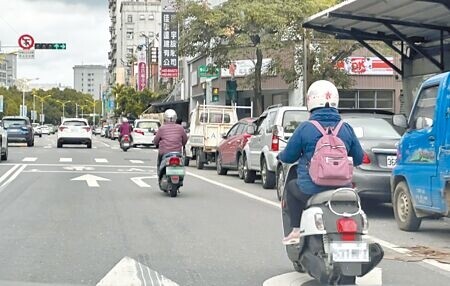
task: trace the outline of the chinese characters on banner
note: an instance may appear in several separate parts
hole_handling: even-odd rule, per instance
[[[138,54],[138,81],[137,79],[138,85],[138,90],[141,91],[147,87],[147,66],[146,55],[145,51],[140,51]]]
[[[344,70],[347,74],[354,75],[393,75],[394,73],[392,68],[387,64],[383,61],[377,57],[348,57],[341,61],[338,61],[337,66],[339,69]],[[393,57],[386,57],[392,64],[393,62]]]
[[[161,45],[162,49],[161,58],[161,78],[174,78],[178,77],[178,57],[177,53],[178,47],[178,28],[176,20],[176,12],[168,12],[162,11],[162,38]]]

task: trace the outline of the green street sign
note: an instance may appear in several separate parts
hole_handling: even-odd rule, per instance
[[[212,78],[219,77],[220,75],[220,69],[216,67],[214,68],[210,68],[206,65],[202,65],[198,67],[198,71],[199,77]]]
[[[66,48],[66,43],[35,43],[35,49],[50,49],[65,50]]]

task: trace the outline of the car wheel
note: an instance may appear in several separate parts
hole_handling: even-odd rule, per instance
[[[284,183],[285,177],[283,166],[281,166],[278,168],[277,175],[277,183],[276,181],[277,189],[277,197],[280,202],[282,198],[284,190]]]
[[[42,134],[40,134],[39,137],[42,138]]]
[[[419,229],[422,219],[417,217],[413,206],[411,196],[406,182],[402,181],[396,185],[394,192],[393,200],[393,204],[394,214],[397,224],[401,230],[410,231],[416,231]]]
[[[240,179],[244,179],[244,159],[243,155],[240,155],[238,159],[238,176]]]
[[[261,171],[262,185],[264,189],[273,189],[275,186],[276,182],[276,178],[275,173],[269,170],[268,171],[267,164],[265,158],[262,158],[261,167]]]
[[[92,142],[90,141],[86,144],[88,149],[91,149],[92,147]]]
[[[201,159],[202,155],[202,151],[198,151],[196,155],[196,165],[197,169],[203,169],[204,167],[204,163]]]
[[[252,170],[250,170],[248,166],[248,162],[245,156],[243,156],[244,164],[244,168],[243,172],[244,176],[244,182],[247,183],[254,183],[256,178],[256,171]]]
[[[222,159],[220,153],[217,153],[216,156],[216,166],[217,174],[220,175],[226,175],[228,170],[229,169],[224,168],[222,164]]]
[[[34,141],[28,141],[27,144],[28,147],[30,147],[34,146]]]

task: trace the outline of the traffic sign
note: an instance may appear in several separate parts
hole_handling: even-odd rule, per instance
[[[35,59],[35,50],[33,49],[26,49],[19,51],[18,52],[18,58],[21,59]]]
[[[21,35],[18,40],[18,43],[21,48],[25,50],[31,49],[34,45],[34,40],[32,36],[27,34],[23,34],[25,35]]]
[[[65,50],[66,48],[66,43],[37,43],[34,45],[35,49],[50,49]]]
[[[216,67],[212,68],[210,68],[206,65],[202,65],[198,67],[198,71],[199,77],[213,78],[221,76],[220,75],[220,69]]]

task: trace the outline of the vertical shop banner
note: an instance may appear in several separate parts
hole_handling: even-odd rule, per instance
[[[138,54],[138,90],[141,91],[145,89],[147,85],[147,62],[146,55],[145,51],[140,51]]]
[[[176,19],[176,13],[174,12],[162,11],[162,24],[161,57],[161,78],[174,78],[178,77],[178,57],[177,53],[178,49],[178,27]]]

